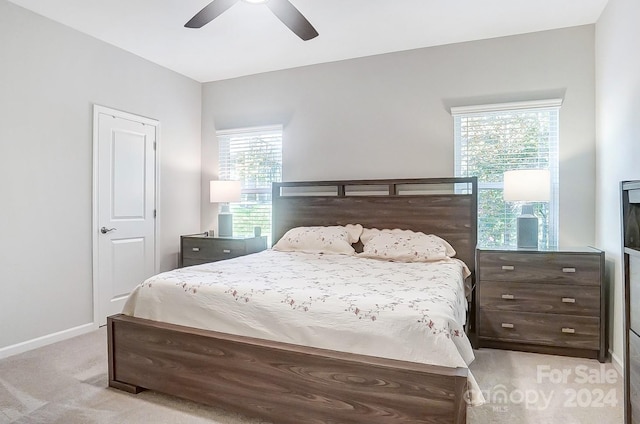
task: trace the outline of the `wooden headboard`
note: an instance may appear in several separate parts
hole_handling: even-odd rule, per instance
[[[440,236],[449,242],[457,252],[457,257],[465,262],[474,275],[477,234],[477,177],[464,178],[387,179],[377,180],[319,181],[273,183],[272,212],[272,239],[275,244],[290,228],[302,226],[321,226],[359,224],[366,228],[407,229]]]

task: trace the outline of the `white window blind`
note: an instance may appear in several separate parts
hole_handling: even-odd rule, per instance
[[[551,201],[534,203],[534,211],[539,220],[539,247],[558,245],[558,160],[559,110],[562,100],[551,100],[453,108],[455,148],[455,174],[462,177],[478,176],[478,245],[489,247],[516,246],[516,219],[521,209],[521,203],[503,202],[503,175],[505,171],[520,169],[549,169],[551,178]]]
[[[254,227],[261,227],[262,235],[271,236],[271,212],[272,182],[280,182],[282,177],[282,125],[265,127],[220,131],[216,133],[219,145],[219,179],[224,180],[241,180],[242,190],[240,203],[230,203],[230,210],[233,215],[233,236],[249,236],[254,234]]]

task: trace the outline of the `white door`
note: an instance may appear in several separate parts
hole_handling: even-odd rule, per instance
[[[156,272],[155,261],[156,137],[158,126],[157,121],[102,107],[94,106],[94,289],[94,317],[98,325],[105,325],[107,316],[120,313],[127,297],[135,286]]]

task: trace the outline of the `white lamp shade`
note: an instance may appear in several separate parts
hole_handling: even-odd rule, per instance
[[[210,203],[220,203],[239,202],[241,199],[241,181],[226,181],[217,180],[213,181],[210,181]]]
[[[550,172],[547,170],[528,170],[520,170],[508,171],[504,173],[504,189],[503,196],[505,201],[543,202],[550,201]]]

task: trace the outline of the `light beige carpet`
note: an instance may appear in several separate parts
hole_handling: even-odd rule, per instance
[[[89,334],[9,358],[0,361],[0,424],[17,423],[67,424],[160,423],[181,423],[256,424],[264,421],[245,418],[219,410],[148,391],[133,395],[107,388],[106,332],[104,328]],[[468,424],[503,423],[569,424],[576,423],[586,424],[623,423],[623,392],[622,378],[610,364],[600,365],[597,361],[499,350],[482,349],[476,352],[477,360],[470,366],[488,401],[485,406],[469,408]]]

